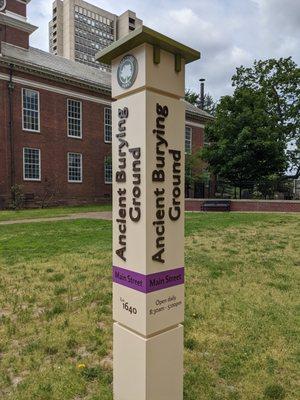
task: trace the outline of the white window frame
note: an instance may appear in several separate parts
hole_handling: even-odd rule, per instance
[[[29,88],[23,88],[22,86],[22,100],[21,98],[22,104],[22,130],[25,131],[29,132],[40,133],[40,92],[36,90]],[[25,90],[31,91],[38,94],[38,128],[37,130],[25,128],[24,123],[24,91],[27,91]]]
[[[104,110],[104,142],[110,144],[108,143],[112,143],[112,111],[111,107],[105,107]],[[109,126],[106,122],[106,110],[109,110],[111,114],[111,123]],[[111,140],[106,140],[106,127],[110,127],[111,129]]]
[[[32,181],[41,182],[41,150],[37,148],[24,147],[23,150],[23,180],[26,181]],[[39,154],[39,178],[26,178],[25,175],[25,150],[38,150]]]
[[[185,154],[192,154],[192,142],[193,130],[191,126],[186,125],[185,128]],[[186,142],[187,140],[186,135],[188,129],[190,132],[190,149],[191,150],[187,151],[186,146]]]
[[[76,139],[82,139],[83,137],[82,129],[83,123],[82,101],[81,101],[77,99],[68,98],[67,101],[67,135],[69,138]],[[70,101],[74,101],[79,103],[80,105],[80,136],[70,135],[69,132],[69,103]]]
[[[113,178],[113,171],[112,169],[111,177],[112,177],[111,181],[107,181],[106,176],[106,168],[107,166],[106,161],[107,157],[105,157],[104,162],[104,178],[105,184],[112,184]],[[112,162],[111,164],[111,170],[112,168]]]
[[[81,184],[83,181],[83,157],[82,153],[74,152],[68,152],[67,155],[67,171],[68,183],[75,183]],[[70,180],[69,177],[69,155],[72,154],[80,155],[80,173],[81,179],[79,180]]]

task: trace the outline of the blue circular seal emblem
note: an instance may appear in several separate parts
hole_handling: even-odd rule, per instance
[[[135,57],[131,55],[126,55],[121,61],[118,67],[117,76],[118,82],[119,84],[123,89],[127,89],[131,87],[134,83],[136,79],[138,71],[138,63]]]

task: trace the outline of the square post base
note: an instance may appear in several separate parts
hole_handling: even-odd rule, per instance
[[[114,400],[183,400],[183,326],[179,325],[167,331],[148,338],[143,337],[125,328],[117,323],[114,323]]]

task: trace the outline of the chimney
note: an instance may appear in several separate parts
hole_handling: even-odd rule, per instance
[[[37,28],[36,26],[32,25],[27,22],[27,5],[31,0],[25,0],[21,1],[17,0],[5,0],[0,3],[0,38],[1,42],[5,42],[13,45],[27,49],[29,48],[29,38],[30,34],[34,32]]]
[[[200,80],[199,78],[200,84],[200,107],[203,111],[204,108],[205,94],[205,80],[206,79],[202,78]]]

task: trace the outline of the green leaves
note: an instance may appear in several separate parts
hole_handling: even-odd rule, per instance
[[[272,118],[274,124],[277,128],[278,133],[285,142],[286,150],[286,158],[289,164],[289,171],[297,178],[300,174],[300,69],[290,56],[289,58],[272,59],[255,61],[251,68],[239,67],[232,79],[233,85],[237,90],[247,88],[262,94],[265,101],[265,110]]]
[[[243,181],[252,181],[259,182],[274,174],[283,175],[287,167],[287,158],[285,153],[286,143],[274,117],[268,110],[268,101],[264,92],[246,85],[245,87],[237,88],[232,96],[224,96],[217,107],[215,121],[206,127],[206,136],[211,144],[203,150],[203,159],[209,163],[212,172],[220,178],[227,180],[237,186],[242,186]]]
[[[210,114],[213,115],[215,114],[216,104],[214,101],[213,97],[208,93],[204,95],[204,105],[203,109]],[[185,91],[185,100],[197,107],[200,107],[201,100],[199,94],[189,89]]]

